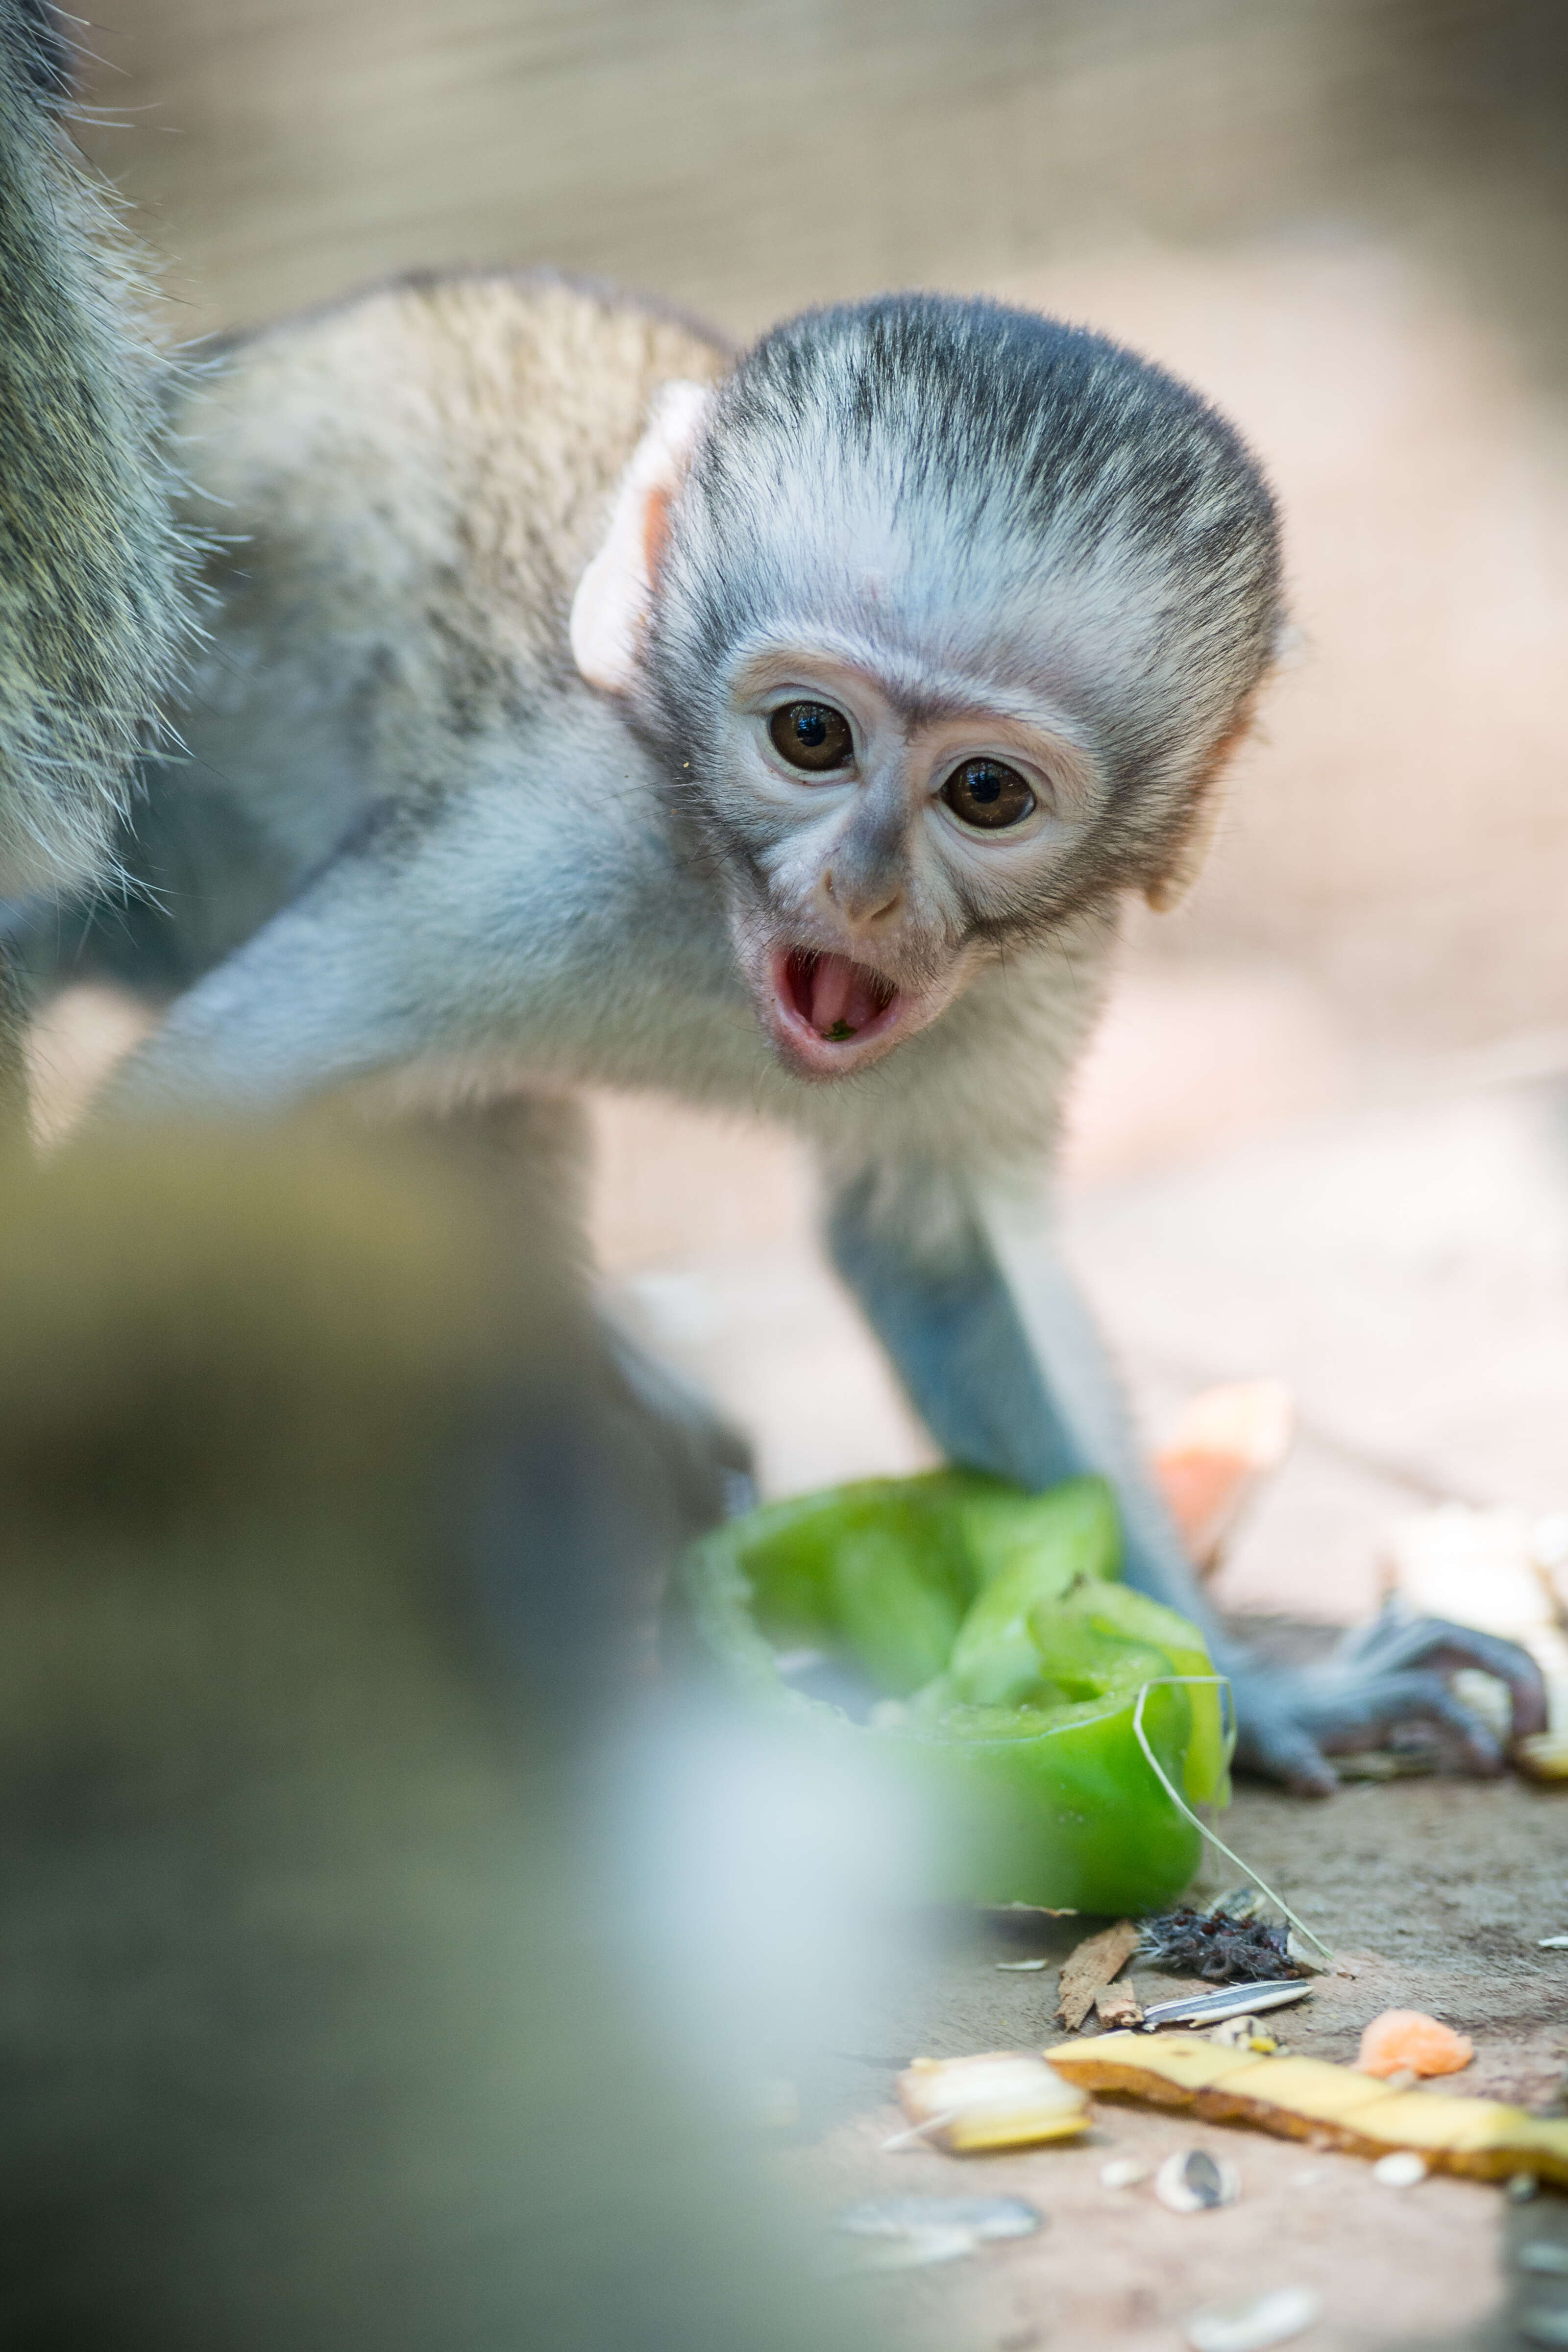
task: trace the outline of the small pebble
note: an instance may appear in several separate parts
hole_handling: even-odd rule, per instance
[[[973,2231],[955,2227],[931,2229],[862,2242],[833,2265],[840,2273],[883,2272],[922,2267],[963,2258],[974,2252],[979,2242]]]
[[[1524,2242],[1515,2252],[1514,2263],[1520,2270],[1538,2274],[1568,2276],[1568,2243],[1549,2240],[1536,2240]]]
[[[1205,2150],[1194,2148],[1177,2153],[1165,2160],[1154,2179],[1155,2196],[1171,2210],[1184,2214],[1211,2210],[1234,2202],[1240,2194],[1240,2179],[1235,2167],[1208,2154]]]
[[[983,2241],[1018,2238],[1037,2233],[1044,2227],[1044,2217],[1037,2206],[1018,2197],[952,2197],[911,2195],[864,2201],[843,2210],[836,2217],[836,2227],[856,2236],[889,2239],[910,2237],[937,2230],[960,2229]]]
[[[1321,2299],[1310,2290],[1298,2285],[1272,2289],[1245,2305],[1196,2312],[1183,2324],[1185,2340],[1194,2352],[1268,2352],[1268,2348],[1289,2341],[1314,2325],[1321,2315]]]
[[[1386,2155],[1374,2163],[1372,2168],[1373,2178],[1386,2187],[1402,2189],[1415,2187],[1426,2179],[1428,2168],[1425,2160],[1413,2151],[1397,2151]]]
[[[1539,2194],[1539,2182],[1536,2175],[1521,2172],[1510,2177],[1505,2192],[1510,2203],[1520,2204],[1531,2201]]]
[[[1102,2187],[1112,2189],[1124,2189],[1140,2184],[1149,2177],[1149,2167],[1136,2157],[1110,2159],[1100,2168],[1100,2179]]]

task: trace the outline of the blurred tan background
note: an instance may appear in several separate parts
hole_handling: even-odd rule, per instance
[[[257,319],[416,264],[552,262],[653,289],[742,335],[805,302],[907,284],[995,292],[1107,327],[1187,373],[1239,419],[1284,497],[1297,631],[1205,877],[1184,910],[1134,921],[1123,987],[1082,1088],[1068,1168],[1075,1244],[1153,1416],[1195,1378],[1283,1369],[1301,1390],[1321,1457],[1233,1566],[1234,1595],[1353,1615],[1374,1588],[1373,1527],[1401,1496],[1568,1500],[1568,1272],[1559,1082],[1568,1067],[1568,11],[1512,0],[101,0],[86,142],[127,195],[188,333]],[[919,1459],[921,1443],[810,1248],[806,1177],[784,1142],[637,1105],[601,1105],[600,1243],[632,1308],[752,1421],[774,1486]],[[101,1005],[62,1016],[38,1045],[45,1082],[63,1107],[113,1026]]]
[[[1568,886],[1568,829],[1560,821],[1568,585],[1563,228],[1568,207],[1568,23],[1560,8],[1502,0],[103,0],[93,98],[111,119],[89,142],[138,210],[193,331],[258,319],[415,264],[552,262],[651,289],[744,335],[803,303],[905,284],[994,290],[1109,327],[1188,373],[1239,418],[1287,500],[1300,638],[1210,877],[1160,950],[1186,959],[1267,951],[1301,967],[1361,1031],[1441,1045],[1568,1022],[1568,966],[1556,938]]]

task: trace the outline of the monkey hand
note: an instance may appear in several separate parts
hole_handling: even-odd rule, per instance
[[[1270,1668],[1247,1656],[1226,1660],[1237,1716],[1237,1765],[1308,1795],[1327,1795],[1337,1784],[1330,1756],[1385,1746],[1397,1728],[1420,1725],[1437,1734],[1468,1772],[1487,1777],[1503,1770],[1507,1754],[1484,1717],[1457,1696],[1447,1678],[1459,1668],[1479,1669],[1506,1685],[1510,1701],[1510,1748],[1547,1726],[1547,1701],[1542,1671],[1527,1651],[1508,1640],[1438,1619],[1412,1616],[1394,1602],[1371,1623],[1350,1633],[1323,1665],[1301,1670]]]

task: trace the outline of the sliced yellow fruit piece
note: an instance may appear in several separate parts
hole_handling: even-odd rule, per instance
[[[1046,2053],[1053,2068],[1063,2056],[1068,2062],[1058,2070],[1086,2090],[1135,2088],[1139,2095],[1163,2104],[1185,2105],[1189,2096],[1257,2066],[1257,2055],[1238,2046],[1222,2044],[1197,2034],[1166,2033],[1155,2035],[1119,2032],[1067,2042]],[[1131,2063],[1158,2053],[1159,2065],[1142,2069],[1144,2077],[1134,2085],[1122,2081]],[[1107,2062],[1103,2080],[1096,2061],[1103,2054]]]
[[[942,2060],[918,2058],[897,2078],[900,2102],[915,2125],[928,2126],[925,2137],[956,2153],[1027,2144],[1079,2133],[1089,2123],[1089,2104],[1082,2090],[1064,2080],[1044,2058],[1034,2053],[1000,2053]]]
[[[1524,2172],[1568,2185],[1568,2122],[1538,2117],[1515,2105],[1451,2094],[1402,2092],[1343,2066],[1298,2056],[1263,2056],[1218,2047],[1195,2035],[1146,2035],[1123,2032],[1058,2045],[1044,2053],[1055,2071],[1081,2088],[1183,2106],[1213,2119],[1244,2122],[1274,2133],[1375,2158],[1398,2149],[1417,2149],[1433,2168],[1492,2179]]]
[[[1346,2121],[1365,2102],[1389,2097],[1388,2084],[1342,2066],[1297,2054],[1271,2057],[1264,2082],[1269,2104],[1287,2105],[1295,2114],[1312,2121]],[[1231,2086],[1245,2098],[1256,2087],[1251,2073],[1237,2078]]]

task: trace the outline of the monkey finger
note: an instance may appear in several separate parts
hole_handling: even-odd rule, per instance
[[[1521,1644],[1481,1630],[1431,1617],[1410,1615],[1393,1606],[1352,1637],[1340,1650],[1340,1661],[1389,1674],[1418,1667],[1445,1675],[1465,1669],[1479,1670],[1503,1683],[1510,1694],[1511,1742],[1531,1736],[1546,1728],[1549,1711],[1544,1675],[1535,1659]]]
[[[1235,1761],[1244,1770],[1283,1784],[1299,1795],[1316,1798],[1331,1795],[1339,1785],[1337,1777],[1310,1732],[1304,1728],[1284,1699],[1244,1688],[1236,1696],[1238,1727]]]
[[[1302,1712],[1324,1748],[1331,1753],[1383,1746],[1390,1733],[1403,1725],[1424,1722],[1448,1736],[1465,1769],[1479,1777],[1493,1777],[1503,1769],[1503,1755],[1495,1736],[1479,1714],[1462,1703],[1436,1671],[1407,1669],[1374,1672],[1328,1680],[1321,1694],[1311,1693]]]

